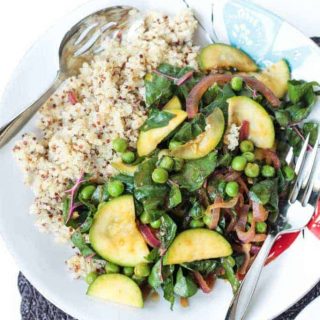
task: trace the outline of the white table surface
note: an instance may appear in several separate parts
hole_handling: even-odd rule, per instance
[[[74,8],[86,2],[86,0],[8,0],[2,0],[0,3],[0,37],[1,41],[0,60],[0,93],[1,95],[14,68],[22,57],[25,52],[38,37],[51,25],[56,21]],[[252,0],[255,2],[269,9],[283,17],[304,32],[307,36],[313,36],[320,35],[320,25],[319,21],[320,9],[320,0]],[[19,311],[20,305],[20,298],[16,284],[17,280],[18,268],[6,248],[0,237],[0,282],[1,286],[0,295],[1,318],[8,320],[16,320],[21,319]],[[299,320],[314,320],[319,319],[320,303],[318,302],[316,308],[314,303],[311,309],[299,316]],[[151,2],[156,0],[148,0]]]

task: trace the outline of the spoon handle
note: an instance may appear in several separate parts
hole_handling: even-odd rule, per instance
[[[269,234],[266,239],[258,254],[249,270],[244,279],[239,289],[235,295],[228,310],[225,320],[243,320],[247,310],[250,303],[258,282],[260,275],[273,244],[276,236]]]
[[[53,84],[48,88],[46,92],[44,92],[40,98],[36,100],[33,104],[23,111],[13,119],[6,124],[0,128],[0,149],[15,136],[20,130],[30,119],[39,109],[50,97],[56,90],[60,86],[64,79],[59,72],[55,79]]]

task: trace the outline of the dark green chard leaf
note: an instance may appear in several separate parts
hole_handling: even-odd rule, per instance
[[[172,176],[172,180],[176,183],[182,188],[184,188],[191,192],[196,190],[200,188],[203,184],[206,178],[215,170],[217,162],[217,152],[211,152],[206,156],[202,158],[194,160],[186,161],[186,162],[181,172]]]
[[[63,201],[63,208],[62,206],[63,217],[64,223],[66,223],[68,216],[68,214],[70,206],[70,199],[69,197],[65,197]]]
[[[175,117],[175,114],[173,114],[169,112],[163,111],[158,110],[160,109],[152,109],[147,119],[144,123],[140,129],[142,131],[147,131],[151,129],[167,126],[170,120]]]
[[[220,155],[219,156],[217,164],[217,167],[226,167],[230,166],[232,159],[232,154],[230,153],[226,153],[228,154]]]
[[[82,255],[85,257],[93,255],[95,255],[95,253],[85,241],[81,233],[77,231],[76,232],[75,231],[71,237],[71,240],[75,247],[77,247]]]
[[[96,211],[96,206],[89,201],[84,199],[83,198],[80,192],[78,195],[78,199],[86,208],[87,206],[88,212],[89,210],[89,215],[91,215],[95,213]]]
[[[191,198],[192,205],[191,210],[190,208],[189,214],[192,218],[197,220],[202,218],[203,216],[203,211],[201,206],[199,202],[194,198],[192,200]]]
[[[154,289],[158,289],[160,287],[163,282],[163,278],[161,272],[161,265],[162,261],[163,260],[159,259],[156,264],[152,267],[150,275],[148,277],[148,282],[150,286]]]
[[[228,105],[227,100],[235,95],[234,91],[232,90],[230,85],[226,84],[220,91],[217,95],[216,99],[203,109],[203,113],[207,116],[212,113],[213,110],[218,107],[223,111],[225,118],[226,119],[227,119],[228,113]]]
[[[285,128],[286,127],[289,125],[290,121],[290,115],[288,111],[284,110],[278,110],[280,111],[275,111],[275,117],[280,126]]]
[[[209,88],[205,93],[202,98],[204,105],[208,105],[215,100],[220,92],[221,89],[220,88],[217,84],[212,85],[214,86],[209,87]]]
[[[159,71],[164,74],[168,75],[175,78],[179,78],[180,73],[182,75],[191,70],[193,69],[188,67],[183,68],[169,64],[165,63],[163,63],[158,67],[158,71]]]
[[[175,267],[174,265],[165,266],[161,266],[162,262],[162,259],[159,259],[154,265],[151,270],[151,272],[148,278],[148,282],[151,287],[155,289],[159,288],[166,278],[173,274]]]
[[[202,274],[207,275],[213,272],[216,268],[218,264],[216,260],[208,259],[210,260],[193,261],[195,262],[186,263],[182,264],[183,267],[191,271],[197,271],[201,273]]]
[[[194,139],[205,130],[206,124],[205,118],[203,114],[198,114],[189,122],[185,122],[182,126],[173,137],[171,141],[177,141],[183,143],[185,143],[189,141]]]
[[[319,85],[315,82],[307,82],[300,80],[301,81],[293,80],[288,81],[288,95],[290,102],[288,106],[283,109],[277,110],[275,114],[276,119],[280,126],[285,128],[291,123],[296,123],[300,122],[308,117],[311,112],[314,105],[316,101],[316,95],[314,91],[313,87]]]
[[[168,206],[169,208],[173,208],[180,204],[182,201],[182,195],[179,186],[175,185],[172,185],[171,188],[169,195],[169,202]]]
[[[295,126],[291,128],[287,128],[285,132],[287,132],[285,136],[289,145],[293,147],[294,154],[297,156],[298,155],[299,155],[304,139],[303,141],[302,137],[306,137],[310,132],[310,137],[309,144],[313,146],[316,140],[317,134],[317,130],[318,124],[313,122],[308,122],[303,125],[302,129],[301,129],[297,126]]]
[[[194,72],[192,77],[190,78],[181,85],[177,87],[177,93],[180,98],[185,99],[186,99],[193,87],[200,81],[203,76],[203,74],[198,72]],[[194,71],[194,69],[190,67],[185,67],[181,69],[178,75],[178,79],[179,78],[186,74],[187,72]]]
[[[154,210],[160,205],[164,203],[167,196],[169,190],[167,185],[162,185],[154,183],[152,179],[152,173],[156,166],[157,161],[157,157],[155,156],[147,160],[146,160],[139,165],[137,170],[134,176],[134,195],[137,200],[142,202],[145,209]]]
[[[221,260],[221,264],[225,271],[225,274],[227,279],[230,283],[232,287],[233,292],[236,293],[240,285],[239,281],[236,276],[232,266],[227,258],[222,258]]]
[[[82,225],[80,227],[80,232],[83,233],[87,233],[90,229],[93,222],[93,219],[91,215],[88,215],[86,219]]]
[[[174,286],[174,293],[182,297],[188,298],[196,294],[198,288],[197,286],[189,275],[185,276],[184,276],[182,268],[180,267],[177,273],[176,278],[176,282]]]
[[[257,202],[263,205],[270,204],[274,209],[278,208],[278,179],[267,179],[269,180],[264,180],[253,185],[250,190],[249,195],[250,199],[255,202]]]
[[[152,263],[158,260],[159,260],[160,256],[159,249],[157,248],[155,248],[150,251],[150,252],[145,258],[147,261]]]
[[[147,107],[153,106],[153,105],[157,106],[158,105],[165,104],[173,95],[173,82],[165,77],[154,73],[152,75],[152,80],[145,80],[145,96]]]
[[[125,186],[125,191],[129,193],[132,193],[134,189],[134,180],[132,176],[130,176],[122,174],[119,174],[115,176],[114,175],[113,180],[117,180],[122,182]]]
[[[310,88],[313,92],[313,87],[315,86],[319,86],[318,82],[312,81],[314,82],[308,82],[301,80],[292,80],[288,81],[288,94],[289,98],[292,103],[296,103],[303,99],[310,91]]]
[[[319,125],[317,123],[311,122],[307,122],[303,124],[303,129],[302,127],[303,134],[305,137],[309,134],[310,134],[309,141],[309,145],[310,143],[313,147],[315,145],[317,137]]]
[[[164,294],[164,298],[168,301],[170,302],[170,307],[172,311],[175,299],[174,292],[174,286],[173,277],[172,275],[165,279],[162,285],[163,292]]]
[[[169,215],[165,214],[161,216],[161,223],[159,235],[160,237],[161,247],[161,251],[164,252],[166,251],[176,236],[177,226],[176,224]]]
[[[107,185],[98,185],[96,189],[91,198],[91,200],[97,207],[99,203],[107,201],[109,199],[109,195],[107,191]]]

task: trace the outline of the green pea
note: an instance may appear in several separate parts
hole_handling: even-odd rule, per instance
[[[203,217],[203,221],[206,226],[210,226],[211,224],[212,219],[211,215],[207,214],[206,213]]]
[[[150,214],[146,212],[143,212],[140,216],[140,220],[143,224],[147,224],[150,223],[151,219]]]
[[[152,180],[156,183],[163,184],[167,182],[169,176],[168,171],[162,168],[156,168],[152,173]]]
[[[134,273],[134,268],[132,267],[124,267],[123,270],[124,275],[129,276],[129,277],[133,275]]]
[[[245,153],[246,152],[250,152],[254,151],[254,145],[252,141],[248,140],[243,140],[240,144],[240,148],[241,152]]]
[[[247,221],[250,225],[251,224],[253,219],[253,215],[252,211],[250,211],[248,212]]]
[[[190,226],[192,228],[200,228],[204,226],[204,222],[201,220],[197,220],[193,219],[192,221],[191,219]]]
[[[264,165],[261,172],[262,176],[267,178],[274,177],[275,173],[275,168],[269,165]]]
[[[285,179],[288,181],[292,181],[295,177],[295,173],[294,169],[287,165],[283,168],[284,176],[285,174]]]
[[[248,162],[253,162],[255,160],[255,156],[253,152],[245,152],[241,155],[245,157]]]
[[[85,282],[86,281],[88,285],[92,284],[98,276],[96,272],[91,272],[87,274],[85,278]]]
[[[184,160],[179,158],[174,158],[174,166],[173,170],[177,172],[181,171],[184,165]]]
[[[160,219],[150,222],[150,226],[155,229],[159,229],[161,225],[161,219]]]
[[[236,156],[232,161],[231,166],[233,170],[238,171],[243,171],[245,168],[247,163],[247,159],[243,156]]]
[[[267,224],[264,222],[257,222],[256,225],[256,232],[259,233],[266,233],[267,229]]]
[[[117,265],[111,262],[107,261],[106,266],[105,264],[105,269],[106,273],[110,274],[111,273],[119,273],[120,269],[121,268]]]
[[[167,156],[165,156],[161,159],[160,163],[160,167],[169,171],[171,171],[173,169],[174,165],[174,161],[171,157]]]
[[[172,150],[173,150],[180,146],[181,144],[182,146],[182,143],[178,141],[170,141],[169,145],[169,149]]]
[[[130,164],[130,163],[134,162],[134,161],[136,157],[135,153],[131,151],[127,151],[122,154],[121,158],[124,163]]]
[[[243,83],[243,79],[239,77],[233,77],[231,81],[231,88],[236,91],[240,91],[242,89]]]
[[[228,256],[226,259],[230,266],[233,268],[235,265],[236,264],[234,258],[232,256]]]
[[[84,200],[88,200],[91,199],[91,198],[93,194],[96,189],[97,188],[93,185],[89,185],[85,187],[81,190],[80,195]]]
[[[111,197],[117,197],[121,195],[124,191],[124,185],[121,181],[117,180],[113,180],[115,181],[110,181],[107,186],[107,190]]]
[[[127,141],[125,139],[121,138],[117,138],[113,140],[112,144],[113,148],[116,152],[120,152],[121,153],[125,151],[126,151],[126,150],[128,146]]]
[[[245,168],[245,174],[246,176],[251,178],[255,178],[259,176],[260,170],[259,165],[255,163],[248,163]]]
[[[147,277],[150,273],[150,268],[148,264],[146,263],[140,263],[134,267],[134,272],[135,276],[140,277],[140,278]]]
[[[234,181],[231,181],[227,183],[226,186],[225,190],[226,194],[230,197],[234,197],[238,194],[239,190],[239,185],[238,183]]]

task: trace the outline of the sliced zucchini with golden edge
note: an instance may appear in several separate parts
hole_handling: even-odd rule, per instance
[[[223,44],[213,44],[205,47],[200,51],[199,58],[199,64],[201,69],[207,71],[217,69],[226,69],[235,68],[240,71],[247,72],[252,72],[257,70],[258,68],[255,62],[245,53],[239,49],[233,47],[229,45]]]
[[[271,65],[260,73],[252,73],[253,76],[260,81],[274,93],[278,98],[282,98],[286,94],[288,87],[288,82],[290,79],[290,70],[288,65],[286,61],[283,59],[276,63]]]
[[[146,242],[137,228],[135,218],[135,210],[133,196],[131,195],[124,195],[109,201],[100,206],[96,214],[91,228],[89,234],[90,242],[95,251],[103,258],[121,266],[134,266],[142,262],[146,262],[145,258],[149,252]]]
[[[135,307],[142,308],[144,303],[143,300],[142,293],[138,285],[130,278],[124,275],[120,274],[106,274],[98,277],[89,287],[87,291],[87,295],[97,298],[113,302],[127,305]]]
[[[243,121],[249,121],[249,132],[248,139],[252,141],[256,147],[265,149],[266,148],[272,148],[274,144],[275,138],[275,134],[274,125],[272,120],[270,116],[264,108],[260,104],[249,98],[244,96],[235,96],[227,100],[228,104],[228,122],[229,128],[234,122],[238,127],[242,125]]]
[[[121,174],[130,175],[128,176],[133,176],[136,171],[138,167],[138,165],[130,165],[123,163],[121,159],[119,159],[111,163],[112,167],[119,171]]]
[[[192,229],[181,232],[174,240],[164,257],[163,265],[179,264],[206,259],[210,259],[228,256],[232,254],[232,248],[228,241],[221,235],[218,232],[202,228]]]
[[[195,138],[194,140],[189,141],[185,144],[178,147],[171,152],[172,155],[179,158],[188,159],[195,159],[200,158],[205,156],[213,150],[219,143],[223,135],[224,131],[225,124],[223,112],[219,108],[215,108],[213,112],[206,118],[206,130]]]
[[[172,110],[180,110],[182,109],[182,105],[178,97],[177,96],[173,96],[175,97],[171,98],[163,108],[163,110],[167,110],[165,111]]]
[[[166,126],[158,128],[151,129],[147,131],[140,131],[139,137],[137,143],[137,152],[140,157],[148,155],[156,149],[158,144],[164,139],[175,129],[187,118],[187,113],[182,110],[170,110],[166,111],[176,115],[169,122]]]

